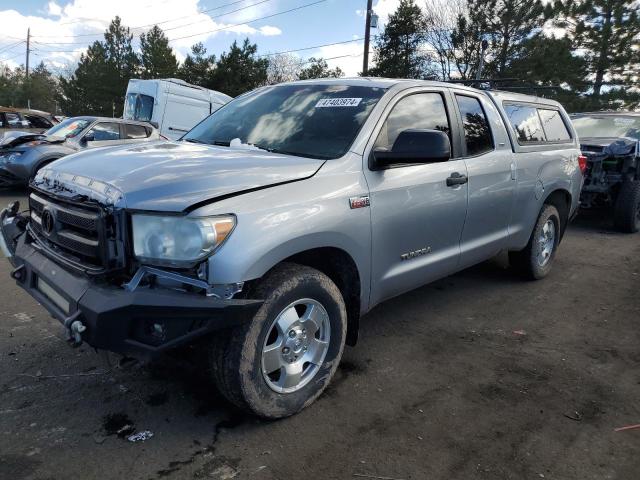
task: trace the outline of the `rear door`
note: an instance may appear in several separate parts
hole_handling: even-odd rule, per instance
[[[515,166],[513,162],[513,155],[506,130],[497,110],[485,95],[471,91],[454,91],[456,109],[462,124],[463,142],[463,154],[466,164],[469,180],[468,188],[469,202],[465,224],[460,243],[461,253],[461,268],[475,264],[493,256],[506,246],[509,234],[509,223],[516,185]]]
[[[435,129],[447,132],[453,141],[453,159],[447,162],[413,165],[400,165],[383,170],[373,170],[365,164],[364,170],[370,193],[370,205],[372,220],[372,272],[371,305],[452,273],[457,269],[460,250],[459,243],[466,215],[468,190],[466,184],[447,186],[447,178],[457,175],[463,176],[467,174],[465,160],[454,157],[459,154],[459,143],[455,140],[457,136],[455,116],[452,112],[451,97],[447,89],[434,88],[426,90],[421,89],[398,95],[387,107],[370,140],[370,144],[366,152],[368,157],[374,148],[390,149],[400,132],[410,129]]]

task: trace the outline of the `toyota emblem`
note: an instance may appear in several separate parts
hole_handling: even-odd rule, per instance
[[[54,219],[53,214],[50,210],[46,209],[42,212],[41,220],[41,224],[43,232],[47,235],[49,235],[53,232],[55,223]]]

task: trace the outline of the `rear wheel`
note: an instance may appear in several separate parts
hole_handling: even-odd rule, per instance
[[[346,335],[347,317],[344,302],[339,290],[329,278],[315,269],[293,264],[283,264],[266,276],[252,293],[252,297],[264,299],[264,303],[252,320],[228,332],[224,338],[218,337],[210,347],[210,356],[214,379],[221,393],[238,407],[264,418],[282,418],[296,413],[313,402],[327,386],[335,372],[342,355]]]
[[[527,246],[521,251],[509,252],[509,258],[511,266],[527,278],[536,280],[544,278],[550,272],[559,242],[560,238],[561,226],[560,217],[557,209],[552,205],[544,205],[534,228]]]
[[[616,228],[623,232],[630,233],[634,233],[640,230],[640,181],[624,182],[618,195],[614,209],[614,223]]]

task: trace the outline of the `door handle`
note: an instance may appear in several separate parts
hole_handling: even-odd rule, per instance
[[[457,172],[453,172],[451,176],[446,179],[446,184],[448,187],[452,187],[465,184],[468,183],[468,177]]]

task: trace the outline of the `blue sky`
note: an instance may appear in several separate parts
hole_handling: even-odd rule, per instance
[[[166,32],[179,58],[183,58],[193,43],[202,41],[210,53],[220,54],[236,39],[241,40],[247,36],[258,45],[260,54],[284,51],[361,38],[364,34],[364,11],[367,0],[321,0],[317,5],[304,6],[320,0],[110,0],[21,0],[0,0],[0,61],[12,66],[24,63],[25,40],[27,27],[31,27],[34,52],[31,62],[35,64],[42,60],[54,70],[71,69],[87,44],[99,38],[113,15],[120,15],[127,26],[136,27],[133,32],[138,34],[148,29],[146,25],[159,22]],[[295,53],[302,58],[321,56],[325,58],[340,57],[329,61],[331,66],[339,66],[350,76],[361,70],[363,42],[359,41]],[[383,24],[388,16],[397,6],[400,0],[374,0],[374,9],[380,16]],[[302,6],[299,10],[256,21],[251,20],[276,14]]]

